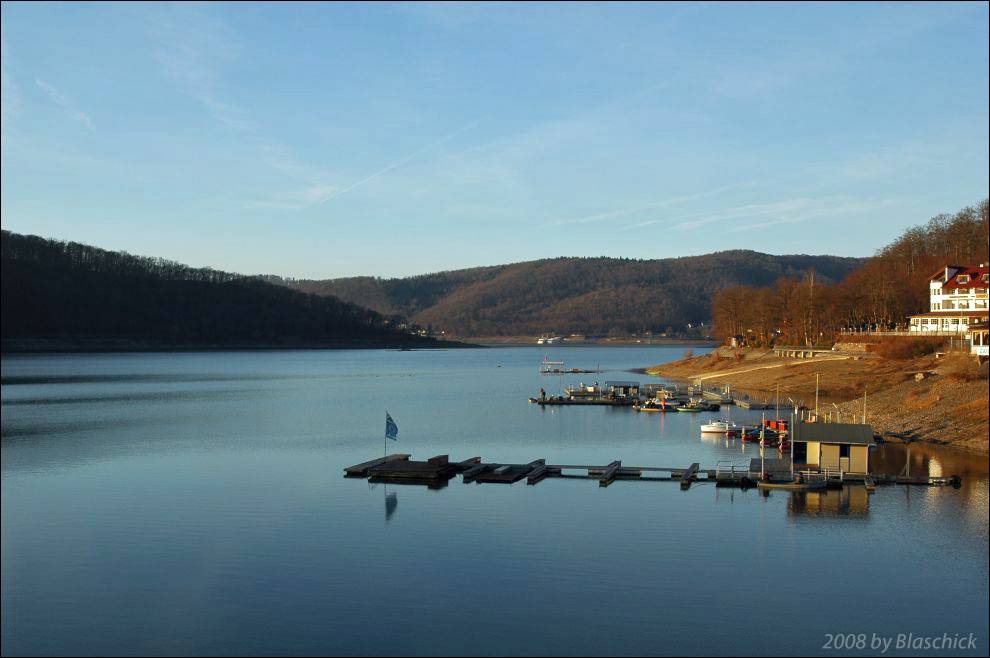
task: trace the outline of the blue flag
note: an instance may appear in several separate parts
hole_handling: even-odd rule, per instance
[[[389,414],[390,413],[386,412],[386,432],[385,434],[387,439],[397,440],[398,429],[396,424]]]

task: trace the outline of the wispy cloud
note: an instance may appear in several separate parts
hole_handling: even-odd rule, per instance
[[[0,29],[0,141],[6,144],[8,131],[20,104],[20,93],[18,87],[13,78],[8,72],[7,65],[9,58],[7,43],[5,34]]]
[[[636,206],[626,207],[573,219],[550,221],[551,226],[570,224],[583,224],[602,221],[631,215],[651,210],[657,210],[682,205],[690,202],[707,198],[754,184],[755,180],[722,186],[714,189],[687,195],[673,197],[651,203]],[[655,223],[655,221],[648,221],[633,226],[643,226]]]
[[[719,231],[731,233],[780,225],[799,223],[822,217],[854,214],[872,211],[890,205],[891,201],[883,199],[854,199],[842,196],[831,196],[820,198],[798,197],[760,204],[749,204],[737,206],[714,212],[702,212],[671,218],[658,218],[624,227],[628,229],[640,228],[651,225],[662,224],[671,229],[692,230],[719,223]],[[742,220],[760,218],[760,221],[738,224],[733,220]]]
[[[89,131],[96,131],[93,123],[88,114],[78,109],[72,101],[56,88],[52,85],[40,79],[36,79],[35,82],[38,87],[45,91],[52,102],[58,106],[69,116],[73,119],[83,124]]]
[[[793,198],[764,204],[749,204],[733,207],[720,212],[712,213],[697,213],[676,219],[665,221],[671,228],[682,229],[693,229],[711,224],[739,218],[767,216],[774,216],[799,211],[804,209],[814,202],[811,198]],[[663,221],[658,219],[650,222],[644,222],[640,226],[657,223]]]
[[[259,196],[241,201],[244,208],[291,211],[303,209],[324,201],[340,190],[339,184],[333,183],[334,175],[319,167],[299,161],[285,144],[261,133],[249,110],[228,99],[224,83],[224,70],[236,63],[242,51],[236,34],[227,24],[198,7],[171,6],[158,16],[152,27],[152,32],[158,43],[155,58],[168,78],[180,92],[195,100],[219,125],[240,134],[241,144],[251,155],[249,162],[278,172],[277,180],[270,177]]]
[[[185,93],[197,101],[221,124],[234,130],[249,130],[253,127],[244,109],[235,104],[222,99],[219,69],[236,60],[240,49],[232,31],[223,23],[208,16],[197,7],[173,7],[154,24],[153,30],[158,40],[158,47],[154,56],[169,78]]]
[[[323,202],[340,189],[337,185],[317,182],[281,191],[266,198],[250,200],[245,203],[245,207],[250,209],[291,210],[300,210]]]
[[[331,194],[321,201],[321,203],[337,198],[361,186],[402,166],[415,158],[439,147],[458,136],[462,133],[478,124],[477,119],[434,142],[430,143],[410,154],[405,156],[383,168]]]
[[[879,210],[893,205],[894,201],[890,199],[853,199],[832,198],[810,201],[803,209],[789,212],[782,212],[775,218],[759,222],[731,227],[727,232],[738,232],[775,226],[800,223],[820,218],[847,215],[855,215]]]

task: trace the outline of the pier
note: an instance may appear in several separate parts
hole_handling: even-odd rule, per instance
[[[548,478],[564,478],[597,480],[600,487],[608,487],[616,481],[677,481],[682,490],[687,490],[695,483],[712,483],[720,487],[754,488],[760,481],[778,483],[791,482],[792,475],[789,465],[785,467],[782,460],[766,460],[761,467],[760,460],[753,459],[748,467],[720,463],[713,469],[701,468],[699,462],[677,467],[643,466],[624,466],[619,459],[604,465],[574,464],[548,464],[545,459],[536,459],[526,463],[508,463],[482,462],[480,456],[452,463],[446,455],[439,455],[424,461],[412,461],[409,454],[396,453],[344,468],[345,477],[367,479],[373,482],[420,484],[435,488],[446,486],[448,481],[461,474],[464,484],[511,484],[526,479],[528,485],[535,485]],[[840,487],[849,484],[861,485],[871,492],[879,485],[959,486],[962,480],[957,476],[919,476],[836,473],[831,472],[817,473],[800,471],[805,478],[810,476],[823,478],[828,487]]]

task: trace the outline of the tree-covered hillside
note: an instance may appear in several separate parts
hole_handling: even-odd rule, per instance
[[[727,288],[714,297],[712,309],[717,337],[743,334],[751,344],[827,342],[845,328],[870,329],[905,328],[909,315],[929,310],[929,278],[944,266],[986,264],[990,258],[990,249],[988,200],[951,214],[941,214],[920,225],[908,229],[859,268],[840,281],[827,281],[805,274],[799,277],[784,276],[771,283]]]
[[[793,276],[813,268],[824,281],[838,281],[863,263],[862,259],[825,256],[777,256],[748,251],[728,251],[701,256],[653,260],[603,258],[559,258],[393,279],[365,277],[318,281],[285,279],[283,283],[303,291],[334,295],[385,313],[402,314],[419,324],[459,336],[520,335],[547,333],[626,334],[641,331],[682,330],[687,324],[709,321],[712,296],[719,290],[736,285],[768,285],[782,276]]]
[[[166,345],[215,346],[238,345],[279,346],[410,343],[429,342],[402,333],[378,313],[331,296],[312,295],[250,277],[205,268],[197,269],[170,261],[115,252],[71,242],[63,242],[2,231],[2,335],[4,340],[54,339],[58,340],[101,339],[142,341]]]

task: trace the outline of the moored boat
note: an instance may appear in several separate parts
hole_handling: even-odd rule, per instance
[[[714,411],[719,410],[719,405],[698,400],[694,400],[676,407],[677,411],[682,412],[691,412]]]
[[[739,437],[742,442],[754,442],[760,440],[761,436],[759,429],[755,428],[748,428],[744,427],[739,430]]]
[[[659,413],[676,410],[675,409],[674,405],[670,404],[664,400],[659,400],[653,399],[638,404],[634,404],[633,409],[638,412],[646,412]]]
[[[700,431],[703,433],[717,433],[722,434],[740,428],[737,424],[727,420],[715,420],[707,423],[703,423],[700,427]]]
[[[760,445],[765,447],[770,446],[777,446],[780,440],[780,436],[778,432],[764,427],[760,432]]]

